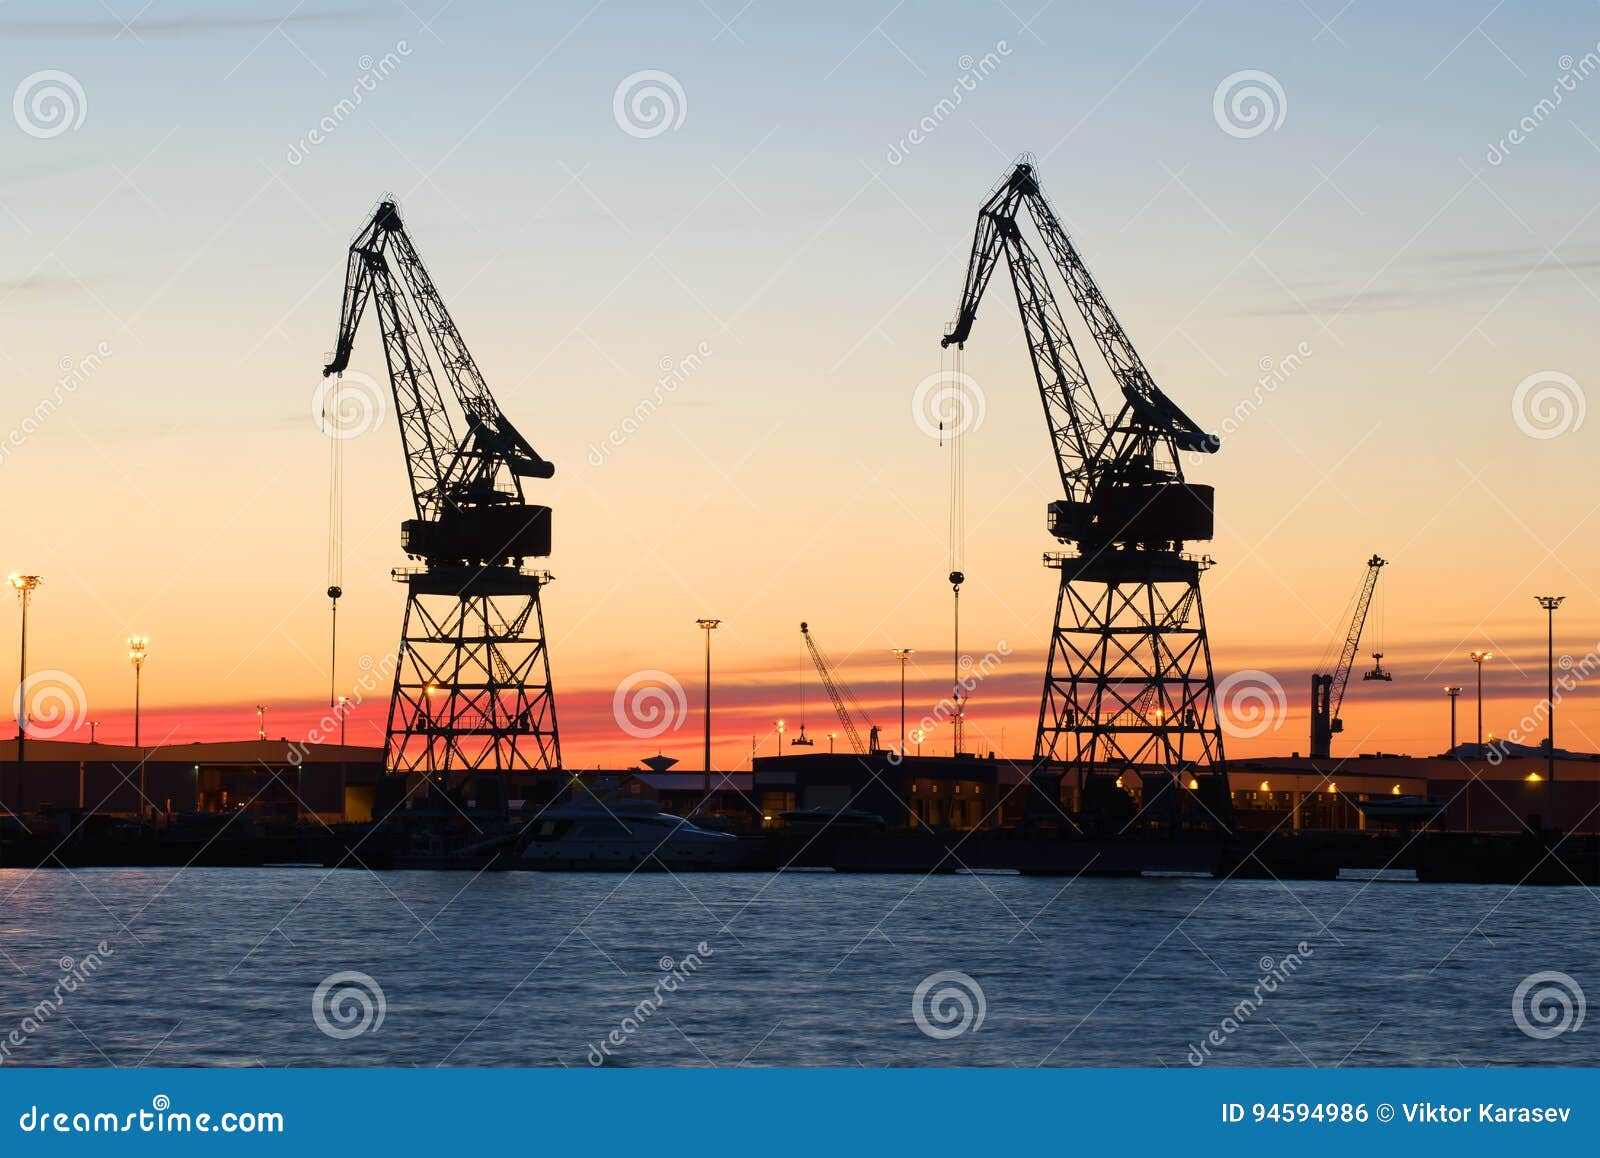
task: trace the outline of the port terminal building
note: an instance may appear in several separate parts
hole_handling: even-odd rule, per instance
[[[256,740],[142,747],[29,739],[20,765],[15,739],[0,741],[0,826],[55,811],[121,816],[243,813],[255,819],[361,823],[372,819],[385,776],[382,748]],[[1435,817],[1429,827],[1455,831],[1516,832],[1548,822],[1569,833],[1600,833],[1600,755],[1558,752],[1552,791],[1547,758],[1535,751],[1482,752],[1465,745],[1450,756],[1420,757],[1377,753],[1320,761],[1294,755],[1231,761],[1225,766],[1236,827],[1245,831],[1358,830],[1381,825],[1382,802],[1426,802]],[[542,804],[578,780],[593,787],[607,780],[626,796],[650,800],[679,815],[710,812],[741,826],[782,828],[789,813],[846,809],[881,817],[886,828],[965,830],[1024,824],[1029,778],[1041,770],[1030,762],[987,756],[906,756],[880,751],[868,756],[826,753],[757,757],[750,771],[712,772],[709,800],[701,771],[660,772],[641,768],[513,775],[508,790],[514,803]],[[1143,803],[1143,783],[1131,773],[1118,786],[1136,813]],[[1062,807],[1071,808],[1070,792],[1062,791]]]
[[[304,745],[283,739],[211,742],[138,747],[29,738],[24,745],[24,762],[19,764],[16,739],[0,742],[0,819],[55,812],[124,816],[244,813],[257,819],[318,819],[328,823],[370,821],[384,762],[381,748],[331,744]]]

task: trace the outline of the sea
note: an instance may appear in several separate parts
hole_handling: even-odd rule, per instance
[[[1499,1066],[1600,1064],[1600,1030],[1586,1005],[1600,994],[1600,892],[1588,889],[1434,885],[1384,877],[1324,882],[1226,881],[1190,877],[1114,879],[972,875],[465,873],[291,867],[238,869],[0,870],[0,1066],[608,1066]]]

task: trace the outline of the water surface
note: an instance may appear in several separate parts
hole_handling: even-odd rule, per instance
[[[303,869],[0,871],[0,1042],[15,1028],[26,1040],[10,1047],[10,1065],[588,1065],[598,1056],[611,1065],[1188,1065],[1213,1030],[1221,1036],[1206,1065],[1600,1064],[1600,1024],[1542,1041],[1519,1030],[1511,1008],[1516,986],[1531,974],[1560,970],[1600,997],[1600,896],[1591,890],[1426,885],[1386,882],[1217,882],[1199,879],[1097,880],[984,876],[472,874]],[[312,1014],[319,982],[348,971],[368,975],[382,994],[382,1022],[352,1037],[329,1036]],[[918,984],[939,972],[968,976],[933,983],[931,994],[955,986],[924,1021],[949,1037],[925,1033],[912,1009]],[[109,952],[90,977],[37,1017],[67,967],[78,970],[102,941]],[[321,1019],[335,1033],[361,1027],[359,1002],[339,1006],[353,1020]],[[1294,953],[1299,966],[1252,1005],[1263,977],[1285,971]]]

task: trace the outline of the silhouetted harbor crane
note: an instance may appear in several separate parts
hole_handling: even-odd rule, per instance
[[[1030,157],[1024,155],[993,191],[979,212],[960,308],[942,345],[964,345],[993,271],[1003,257],[1010,273],[1065,497],[1049,503],[1048,531],[1071,550],[1044,556],[1061,578],[1036,737],[1035,760],[1064,763],[1065,774],[1082,795],[1104,791],[1127,770],[1143,776],[1146,807],[1170,789],[1187,797],[1167,797],[1168,804],[1198,799],[1213,820],[1226,825],[1232,816],[1226,778],[1217,769],[1223,757],[1212,667],[1200,594],[1200,576],[1212,561],[1185,553],[1185,542],[1210,540],[1213,533],[1214,488],[1185,482],[1181,455],[1215,452],[1219,440],[1206,433],[1158,388],[1040,189]],[[1039,258],[1023,235],[1018,215],[1025,209],[1123,396],[1113,419],[1103,414]]]
[[[1312,759],[1331,759],[1331,737],[1344,729],[1339,711],[1381,570],[1388,562],[1375,554],[1368,560],[1337,667],[1332,674],[1312,674],[1310,734],[1310,755]],[[1364,680],[1392,681],[1392,675],[1381,666],[1382,651],[1373,652],[1374,668],[1362,676]]]
[[[551,508],[526,502],[523,480],[551,478],[555,470],[508,420],[495,401],[402,224],[394,201],[384,200],[350,246],[336,351],[322,372],[326,377],[346,370],[361,317],[371,302],[378,316],[416,513],[401,525],[402,547],[423,566],[394,572],[408,591],[387,727],[387,764],[390,772],[457,773],[556,769],[562,763],[540,595],[550,574],[525,568],[524,561],[551,553]],[[456,405],[454,420],[435,372],[435,362]]]
[[[813,639],[807,623],[802,622],[800,627],[804,642],[841,725],[856,754],[866,756],[879,752],[879,728],[871,722],[862,706],[849,689],[838,680],[831,665]],[[870,730],[868,740],[863,742],[854,720],[858,715]],[[849,709],[854,706],[854,716]]]

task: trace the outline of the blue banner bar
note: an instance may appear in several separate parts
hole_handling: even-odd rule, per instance
[[[1115,1145],[1148,1154],[1163,1146],[1202,1152],[1267,1146],[1295,1155],[1414,1154],[1445,1146],[1453,1156],[1552,1146],[1569,1153],[1595,1153],[1600,1145],[1594,1070],[1340,1069],[1128,1070],[465,1070],[48,1070],[7,1068],[0,1072],[0,1153],[11,1155],[80,1150],[170,1153],[190,1147],[311,1154],[441,1147],[442,1154],[513,1145],[531,1156],[577,1147],[602,1151],[687,1153],[744,1151],[761,1155],[976,1154],[1031,1145],[1042,1155]]]

